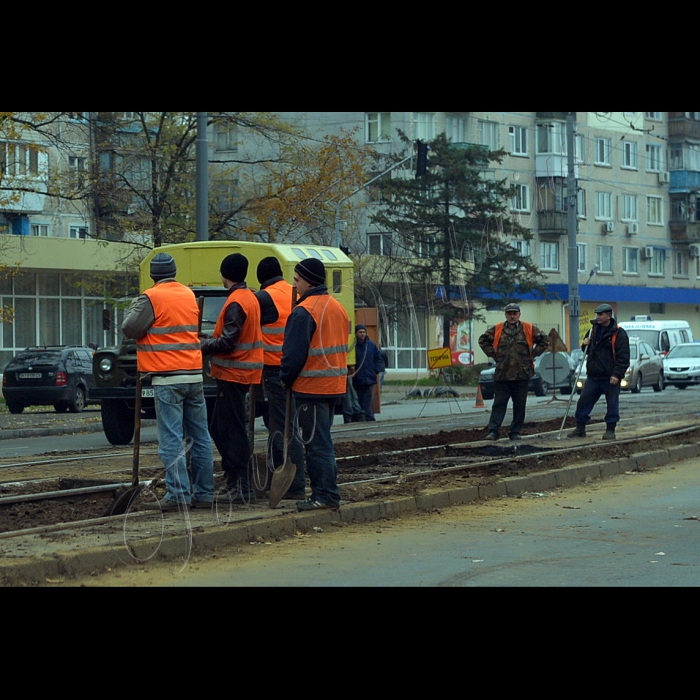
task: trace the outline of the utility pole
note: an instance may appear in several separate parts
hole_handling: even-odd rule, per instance
[[[209,219],[208,210],[209,188],[208,163],[208,139],[207,135],[208,117],[208,112],[197,112],[197,121],[196,160],[196,241],[209,241]]]
[[[575,112],[567,112],[568,181],[567,185],[568,215],[568,239],[569,243],[568,254],[569,300],[570,331],[569,349],[579,348],[580,340],[579,319],[580,315],[580,301],[578,279],[577,214],[577,204],[578,200],[577,191],[575,148]]]

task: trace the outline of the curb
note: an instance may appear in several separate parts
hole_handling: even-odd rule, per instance
[[[348,503],[339,510],[287,515],[204,529],[198,528],[192,533],[192,555],[216,554],[220,548],[282,539],[328,527],[371,522],[497,498],[522,496],[522,494],[576,486],[591,480],[602,479],[635,471],[649,471],[676,462],[700,457],[700,443],[642,453],[629,457],[535,473],[525,476],[506,477],[493,483],[468,487],[459,487],[445,490],[428,489],[415,496],[375,502]],[[70,552],[62,557],[55,555],[13,563],[10,569],[0,570],[0,586],[29,586],[44,583],[50,579],[76,578],[129,565],[115,548],[106,546],[100,549],[96,548]],[[139,544],[147,550],[158,544],[158,563],[182,559],[183,535],[158,541],[144,541]]]

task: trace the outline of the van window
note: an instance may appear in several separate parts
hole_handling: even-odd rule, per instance
[[[660,348],[661,352],[668,352],[671,346],[669,340],[668,333],[664,331],[661,333],[660,342]]]
[[[684,343],[691,342],[689,337],[687,331],[683,330],[681,331],[680,331],[682,342]]]

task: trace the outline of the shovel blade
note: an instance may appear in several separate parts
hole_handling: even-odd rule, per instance
[[[116,497],[109,507],[105,514],[106,517],[121,515],[125,514],[131,507],[133,503],[144,488],[141,484],[140,486],[133,486],[128,488]]]
[[[296,466],[292,461],[288,459],[283,466],[275,470],[273,474],[269,495],[269,507],[272,509],[276,508],[279,503],[290,487],[296,475]]]

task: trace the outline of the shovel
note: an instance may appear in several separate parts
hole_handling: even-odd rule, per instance
[[[289,453],[291,415],[292,397],[291,388],[286,388],[286,400],[283,457],[283,465],[275,470],[273,474],[269,495],[269,508],[275,509],[290,487],[296,475],[296,466],[291,460]]]
[[[250,450],[251,470],[251,474],[253,481],[253,487],[256,493],[256,497],[260,498],[264,497],[267,485],[267,465],[265,465],[265,471],[261,477],[258,460],[255,455],[255,445],[254,441],[256,397],[256,385],[250,385],[249,389],[248,422],[248,435]]]
[[[123,492],[113,501],[105,515],[107,517],[115,515],[123,515],[129,510],[132,504],[139,494],[143,490],[144,486],[139,484],[138,470],[139,466],[141,420],[142,392],[142,377],[141,373],[137,371],[134,426],[134,445],[132,467],[132,485]]]
[[[573,397],[576,391],[575,385],[572,389],[570,397],[567,406],[566,413],[565,413],[557,439],[559,442],[562,438],[562,434],[566,421],[568,417]],[[589,346],[586,346],[583,354],[577,371],[575,375],[576,380],[578,378],[581,372],[582,368],[587,356]]]

